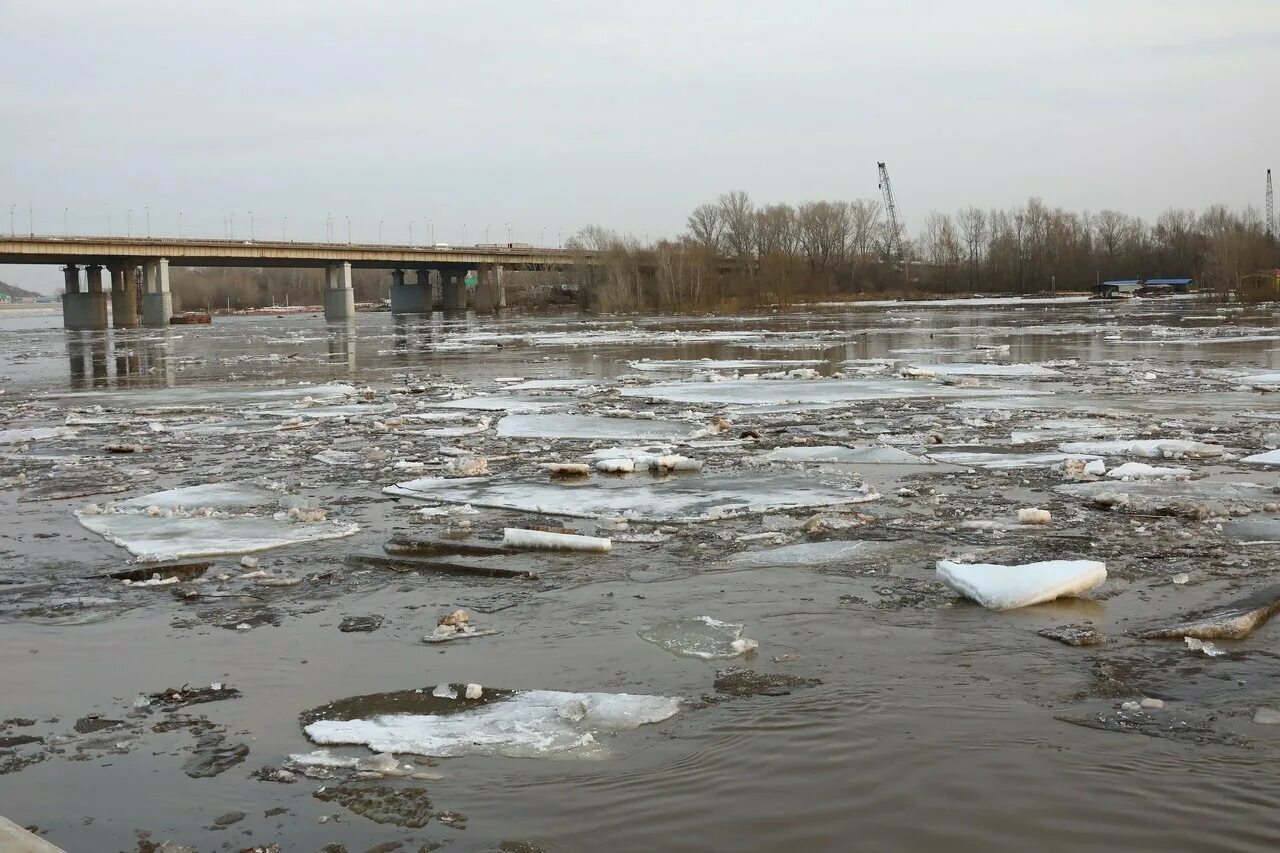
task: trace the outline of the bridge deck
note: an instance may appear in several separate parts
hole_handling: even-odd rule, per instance
[[[116,261],[166,257],[172,266],[320,267],[345,261],[357,268],[379,268],[384,269],[489,264],[535,267],[562,266],[580,257],[580,253],[558,248],[468,246],[446,247],[348,243],[326,243],[256,240],[65,236],[22,236],[0,235],[0,264],[109,264]]]

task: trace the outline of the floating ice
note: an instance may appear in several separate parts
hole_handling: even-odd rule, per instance
[[[775,380],[748,378],[709,383],[671,382],[621,389],[622,396],[660,399],[678,402],[759,405],[795,403],[802,404],[823,404],[899,398],[987,397],[1016,394],[1023,396],[1034,392],[987,388],[965,388],[900,380],[883,379]]]
[[[812,566],[864,559],[884,548],[885,543],[861,541],[822,541],[792,544],[764,550],[741,552],[728,558],[731,563],[753,566]]]
[[[969,376],[1011,378],[1049,378],[1063,376],[1062,371],[1036,364],[1006,364],[994,363],[945,363],[928,365],[928,369],[938,376]]]
[[[139,513],[117,513],[94,515],[77,512],[76,516],[84,527],[123,547],[141,560],[148,562],[261,551],[281,547],[355,535],[358,525],[333,522],[298,523],[254,516],[237,516],[222,518],[170,516],[154,517]]]
[[[1188,440],[1164,439],[1140,439],[1087,442],[1071,442],[1060,445],[1060,451],[1076,455],[1115,456],[1133,456],[1151,458],[1204,457],[1208,458],[1221,456],[1225,449],[1220,445]]]
[[[767,461],[793,462],[924,465],[934,464],[932,460],[914,455],[896,448],[888,447],[805,446],[778,447],[764,456]]]
[[[991,469],[1006,469],[1048,467],[1056,467],[1068,459],[1082,458],[1081,454],[1072,454],[1056,452],[1028,453],[1010,453],[975,451],[938,451],[926,454],[933,461],[954,465]],[[1092,459],[1097,457],[1083,457]]]
[[[333,466],[349,466],[362,464],[364,460],[363,456],[358,452],[327,449],[312,456],[314,460]]]
[[[30,442],[46,441],[71,438],[77,435],[76,431],[62,426],[53,427],[17,428],[0,430],[0,444],[18,444]]]
[[[699,429],[695,425],[669,421],[629,418],[615,418],[576,414],[515,414],[504,417],[497,426],[497,435],[506,437],[527,438],[584,439],[671,439],[691,437]]]
[[[1188,504],[1202,505],[1213,510],[1224,510],[1235,504],[1262,506],[1276,502],[1280,495],[1272,488],[1254,483],[1201,480],[1195,481],[1141,480],[1121,484],[1111,482],[1092,482],[1065,484],[1054,488],[1055,492],[1085,500],[1098,500],[1108,493],[1123,493],[1133,504],[1149,509]]]
[[[639,636],[646,641],[660,646],[673,654],[706,660],[735,658],[759,647],[757,641],[742,637],[744,624],[724,622],[705,615],[693,618],[662,622],[640,631]]]
[[[1191,476],[1192,471],[1186,468],[1153,466],[1139,462],[1126,462],[1106,472],[1106,476],[1111,479],[1128,480],[1151,479],[1184,479]]]
[[[1280,450],[1273,450],[1257,454],[1243,458],[1241,461],[1248,464],[1270,466],[1280,466]]]
[[[353,386],[341,382],[321,385],[284,385],[272,387],[220,387],[205,385],[185,387],[147,389],[142,391],[83,391],[49,394],[49,397],[91,401],[96,404],[113,408],[136,408],[181,405],[195,405],[203,407],[218,404],[267,404],[290,400],[302,400],[309,396],[316,401],[350,396],[357,392]]]
[[[393,403],[363,404],[329,405],[283,409],[262,410],[259,414],[270,417],[279,417],[288,418],[297,417],[317,419],[369,417],[383,415],[396,410],[397,406]]]
[[[627,362],[631,368],[644,371],[727,370],[750,370],[804,367],[826,364],[825,360],[818,359],[802,360],[732,359],[713,359],[707,358],[692,360],[661,360],[649,359]]]
[[[387,494],[430,501],[589,518],[621,516],[636,521],[700,521],[772,510],[860,503],[877,499],[879,495],[863,484],[831,484],[807,474],[771,472],[767,474],[750,473],[704,477],[678,477],[662,480],[627,478],[596,478],[571,488],[530,479],[505,480],[424,478],[389,486],[382,491]]]
[[[543,550],[552,550],[606,552],[611,550],[611,541],[606,538],[514,528],[503,528],[503,545],[507,547]]]
[[[210,483],[161,491],[119,502],[117,508],[125,510],[155,507],[164,510],[188,509],[193,510],[207,508],[222,510],[241,510],[279,505],[278,495],[250,483]]]
[[[1102,584],[1107,578],[1105,563],[1086,560],[1058,560],[1019,565],[979,564],[964,564],[943,560],[937,562],[936,569],[939,579],[954,590],[990,609],[1001,610],[1023,607],[1085,592]]]
[[[536,690],[516,694],[476,707],[445,714],[386,714],[367,719],[320,719],[304,727],[308,738],[319,744],[363,744],[378,752],[407,753],[440,757],[479,755],[524,758],[554,757],[593,758],[608,755],[607,747],[597,741],[596,735],[630,730],[673,717],[680,709],[680,699],[653,695],[567,692]]]
[[[1189,651],[1199,651],[1206,656],[1211,657],[1221,656],[1226,653],[1211,642],[1205,641],[1186,635],[1183,639]]]
[[[497,394],[485,396],[479,396],[441,402],[434,404],[438,407],[487,411],[503,411],[515,413],[524,412],[536,412],[576,405],[577,401],[572,398],[543,397]]]
[[[278,517],[248,514],[252,510],[280,507],[279,498],[273,493],[247,483],[215,483],[186,487],[148,494],[118,503],[104,513],[91,505],[74,513],[82,526],[127,549],[142,561],[160,561],[234,553],[249,553],[290,545],[348,536],[358,532],[358,525],[321,521],[303,522],[291,521],[288,514],[281,512]]]

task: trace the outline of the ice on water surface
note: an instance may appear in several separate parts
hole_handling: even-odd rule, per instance
[[[218,555],[256,552],[285,546],[349,536],[359,531],[357,525],[330,521],[296,522],[283,513],[278,495],[249,483],[210,483],[152,493],[108,506],[104,513],[91,506],[74,513],[83,527],[126,549],[142,561],[149,562]]]
[[[707,660],[735,658],[759,647],[756,641],[743,637],[744,625],[739,623],[729,623],[704,615],[697,617],[661,622],[640,631],[639,636],[646,641],[659,646],[676,655]]]
[[[677,402],[753,405],[784,404],[788,402],[818,404],[904,398],[992,397],[1015,394],[1022,396],[1037,392],[991,388],[967,388],[908,380],[878,379],[817,379],[811,380],[743,378],[714,382],[669,382],[621,389],[622,396],[660,399]]]
[[[931,364],[924,367],[939,376],[963,376],[1013,378],[1055,378],[1064,375],[1059,370],[1041,365],[1019,363],[1009,364],[994,362],[990,363],[953,363]]]
[[[321,745],[362,744],[378,752],[415,754],[440,757],[475,755],[521,758],[561,757],[566,758],[598,758],[608,755],[608,749],[596,736],[635,729],[642,725],[660,722],[674,716],[680,710],[679,698],[638,694],[587,693],[535,690],[515,694],[479,707],[448,714],[385,714],[366,719],[320,719],[304,727],[309,739]]]
[[[558,485],[541,479],[425,478],[399,483],[384,489],[386,494],[432,501],[578,517],[624,517],[640,521],[697,521],[793,507],[797,508],[868,502],[879,496],[863,484],[826,483],[807,474],[767,472],[690,477],[674,477],[662,480],[647,478],[594,478],[577,485]]]
[[[1088,560],[1055,560],[1022,565],[966,564],[943,560],[936,563],[937,577],[949,587],[989,609],[1000,610],[1017,608],[1050,601],[1061,597],[1074,596],[1095,588],[1107,579],[1105,563]]]
[[[596,439],[635,439],[639,440],[688,438],[699,429],[695,425],[676,422],[634,418],[620,418],[564,413],[560,414],[510,414],[503,418],[497,426],[497,434],[504,437],[523,438]]]
[[[22,444],[28,442],[45,441],[71,438],[76,435],[76,431],[65,427],[36,427],[34,428],[17,428],[0,430],[0,445]]]
[[[765,460],[783,462],[884,464],[913,465],[928,465],[935,464],[929,459],[914,455],[900,449],[889,447],[804,446],[778,447],[764,456]]]
[[[819,565],[852,561],[867,557],[890,546],[886,543],[861,541],[820,541],[798,543],[772,548],[738,553],[729,558],[731,563],[750,566],[802,566]]]
[[[356,525],[325,521],[301,523],[258,516],[207,517],[195,516],[149,516],[144,513],[112,513],[96,515],[76,514],[84,527],[123,547],[142,561],[153,562],[197,557],[256,552],[286,546],[349,536],[359,531]]]

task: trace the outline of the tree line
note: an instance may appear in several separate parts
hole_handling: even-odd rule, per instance
[[[973,293],[1031,294],[1087,290],[1100,280],[1147,278],[1195,278],[1198,288],[1231,291],[1249,272],[1277,266],[1277,246],[1256,210],[1234,211],[1218,204],[1201,211],[1166,209],[1153,223],[1109,209],[1093,213],[1051,208],[1038,198],[1011,209],[964,208],[954,214],[930,212],[915,239],[892,234],[879,200],[823,201],[758,206],[740,190],[693,209],[683,236],[649,245],[596,225],[582,230],[567,245],[602,256],[602,265],[579,264],[573,273],[585,306],[601,310],[721,310],[819,299]]]

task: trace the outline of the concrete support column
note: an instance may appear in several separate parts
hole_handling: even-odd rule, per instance
[[[106,328],[108,323],[107,296],[102,290],[101,266],[91,265],[86,268],[86,289],[82,292],[79,281],[79,271],[77,267],[69,266],[64,270],[65,282],[65,292],[63,298],[63,308],[64,328],[71,330],[101,330]]]
[[[348,261],[327,266],[324,313],[326,320],[346,320],[355,317],[355,306],[351,275],[351,265]]]
[[[393,275],[393,283],[391,287],[391,310],[393,314],[428,314],[432,311],[431,288],[429,282],[429,272],[422,270],[417,270],[416,283],[405,284],[405,274],[403,270],[394,270]]]
[[[168,259],[163,258],[145,262],[144,269],[143,324],[149,327],[163,327],[169,325],[172,314],[172,297],[170,292]]]
[[[442,274],[442,285],[443,311],[450,312],[466,311],[467,306],[467,297],[465,283],[465,270],[451,270]]]
[[[498,309],[495,264],[478,264],[477,269],[477,281],[474,299],[474,308],[477,313],[491,313]]]
[[[135,271],[136,267],[131,263],[125,263],[111,268],[112,279],[111,302],[112,324],[115,328],[131,328],[139,325]]]
[[[81,292],[80,285],[80,271],[78,266],[74,265],[68,265],[64,270],[64,292],[68,294],[78,294]]]

